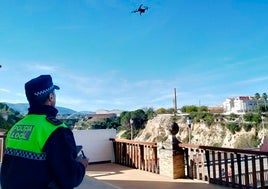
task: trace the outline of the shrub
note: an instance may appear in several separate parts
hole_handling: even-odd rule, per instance
[[[251,123],[244,123],[243,126],[244,130],[247,132],[251,130],[253,126]]]
[[[145,138],[146,140],[150,138],[152,135],[151,133],[146,133]]]
[[[257,147],[260,144],[261,140],[262,139],[260,139],[255,135],[247,136],[249,135],[242,135],[244,136],[240,136],[239,139],[238,137],[234,145],[235,148],[243,148],[241,149]]]
[[[220,143],[215,143],[213,144],[212,145],[212,146],[217,147],[221,147],[223,145]]]
[[[238,123],[234,122],[227,124],[227,128],[229,129],[232,134],[236,134],[234,133],[240,131],[240,127],[239,127]]]
[[[256,147],[260,144],[261,140],[262,139],[258,138],[259,137],[255,135],[253,136],[252,136],[250,141],[251,141],[253,147]]]
[[[251,113],[246,113],[244,116],[244,120],[248,122],[262,123],[261,122],[261,115],[259,114],[254,114],[250,112]]]

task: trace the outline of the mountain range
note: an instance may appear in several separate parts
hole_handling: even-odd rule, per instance
[[[6,103],[8,106],[16,111],[17,111],[23,115],[27,114],[28,112],[29,105],[26,103],[15,103],[17,104],[11,103]],[[93,114],[96,112],[88,111],[84,111],[78,112],[74,110],[68,108],[62,107],[56,107],[58,110],[58,114],[60,115],[64,115],[81,114]]]

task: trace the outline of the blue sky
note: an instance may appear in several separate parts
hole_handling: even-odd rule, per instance
[[[55,83],[61,87],[57,94],[57,105],[80,111],[84,110],[93,111],[100,109],[108,109],[135,110],[141,108],[173,108],[174,88],[176,88],[178,108],[185,105],[198,105],[215,106],[222,105],[226,98],[268,92],[268,26],[267,22],[268,14],[268,1],[264,0],[175,0],[128,0],[34,0],[1,0],[0,5],[0,65],[0,102],[21,103],[27,103],[24,93],[24,84],[29,80],[42,74],[51,74]],[[137,13],[130,13],[142,3],[150,8],[142,17]]]

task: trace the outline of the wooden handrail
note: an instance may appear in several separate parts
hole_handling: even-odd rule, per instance
[[[146,145],[150,145],[156,147],[157,147],[157,143],[153,142],[146,142],[138,141],[123,139],[116,139],[110,138],[111,141],[116,142],[120,142],[132,144],[137,144]]]
[[[250,149],[239,149],[231,148],[217,147],[209,146],[197,145],[182,143],[181,144],[180,142],[179,147],[184,148],[191,148],[207,150],[220,151],[224,152],[228,152],[244,154],[261,155],[263,155],[268,156],[268,151],[248,150]]]
[[[268,179],[268,152],[248,149],[239,149],[219,147],[208,146],[188,144],[181,143],[177,145],[182,149],[184,153],[186,176],[191,178],[204,180],[215,184],[229,186],[235,188],[266,188]],[[157,143],[151,142],[145,142],[122,139],[109,139],[113,142],[115,151],[116,163],[147,171],[150,171],[154,173],[159,173],[159,168]]]

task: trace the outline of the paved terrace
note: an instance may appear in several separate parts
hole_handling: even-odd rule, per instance
[[[156,174],[127,167],[111,163],[105,163],[101,164],[90,164],[87,169],[85,178],[84,179],[80,186],[75,189],[87,189],[91,188],[98,189],[155,189],[175,189],[179,188],[188,189],[196,188],[203,189],[223,189],[228,187],[219,186],[213,184],[209,184],[205,182],[197,180],[185,179],[173,179]],[[0,166],[1,169],[1,163]]]
[[[87,175],[82,184],[76,189],[86,189],[90,188],[99,189],[156,189],[173,189],[177,188],[190,189],[194,188],[205,189],[223,189],[228,187],[225,187],[211,184],[201,181],[197,180],[185,179],[173,179],[156,174],[148,172],[130,168],[123,166],[111,163],[106,163],[104,164],[93,164],[89,165],[86,174]]]

